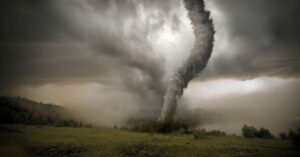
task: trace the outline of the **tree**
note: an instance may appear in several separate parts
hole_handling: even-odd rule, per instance
[[[266,139],[273,138],[273,136],[268,129],[263,128],[259,128],[261,129],[259,130],[257,136],[258,138],[262,138]]]
[[[289,136],[290,139],[293,145],[297,147],[299,150],[300,148],[300,128],[299,128],[294,132],[295,131],[290,131]]]
[[[242,129],[243,136],[246,138],[256,138],[258,136],[258,132],[256,128],[252,126],[250,126],[244,125]]]
[[[282,133],[279,133],[280,138],[284,140],[287,140],[289,138],[287,134],[284,132],[280,132]]]

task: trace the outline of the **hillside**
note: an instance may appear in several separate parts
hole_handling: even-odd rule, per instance
[[[38,103],[31,100],[25,98],[6,96],[2,96],[0,99],[0,123],[18,123],[38,125],[44,125],[67,126],[81,126],[82,124],[81,122],[77,122],[75,117],[66,109],[60,106],[55,105],[51,104]]]

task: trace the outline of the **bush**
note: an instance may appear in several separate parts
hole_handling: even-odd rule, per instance
[[[202,129],[198,130],[194,130],[192,133],[192,134],[195,140],[196,139],[208,139],[208,137],[207,133],[205,129]]]
[[[214,130],[207,132],[207,135],[210,136],[221,136],[219,137],[223,136],[226,136],[226,133],[219,130]]]
[[[246,138],[256,138],[258,134],[258,132],[256,128],[252,126],[250,126],[244,125],[242,129],[243,136]]]
[[[127,122],[128,124],[130,129],[134,131],[143,132],[155,132],[166,133],[177,132],[181,130],[184,130],[181,132],[185,133],[187,133],[195,126],[193,126],[189,123],[186,121],[180,120],[176,120],[164,123],[165,122],[161,122],[156,119],[146,118],[132,118]]]
[[[286,132],[281,132],[280,134],[279,132],[279,137],[284,140],[290,139],[289,138],[288,134],[284,133]]]
[[[259,132],[255,127],[251,126],[244,125],[242,129],[243,136],[246,138],[261,138],[266,139],[273,138],[273,136],[268,129],[262,128],[259,129]]]
[[[260,138],[268,139],[273,138],[273,136],[268,129],[262,128],[261,127],[257,134],[257,137]]]
[[[219,130],[206,131],[205,129],[199,129],[201,130],[196,130],[192,131],[192,136],[193,134],[194,139],[206,139],[210,136],[218,136],[216,137],[226,136],[226,133]]]
[[[290,131],[289,136],[289,138],[294,146],[296,146],[299,150],[300,148],[300,128],[299,128],[295,131]]]
[[[289,131],[289,133],[281,132],[279,135],[281,139],[286,140],[290,140],[293,145],[299,149],[300,149],[300,128],[299,128],[295,131]]]

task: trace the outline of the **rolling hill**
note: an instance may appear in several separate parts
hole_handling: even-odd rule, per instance
[[[0,99],[0,124],[7,123],[19,123],[35,125],[43,125],[66,126],[83,126],[83,124],[77,120],[75,116],[69,111],[63,107],[56,105],[50,104],[38,103],[28,99],[19,97],[3,96]]]

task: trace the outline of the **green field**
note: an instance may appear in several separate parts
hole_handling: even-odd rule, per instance
[[[107,128],[73,128],[55,127],[41,126],[19,125],[0,125],[0,157],[7,157],[45,156],[46,157],[54,156],[58,157],[63,156],[75,156],[98,157],[131,157],[135,156],[140,157],[227,157],[225,156],[258,157],[262,156],[271,157],[293,157],[300,156],[300,152],[293,147],[289,141],[278,139],[245,139],[242,137],[231,136],[219,137],[210,137],[206,139],[199,139],[195,140],[191,135],[182,135],[168,134],[170,135],[157,134],[139,133],[123,130]]]

